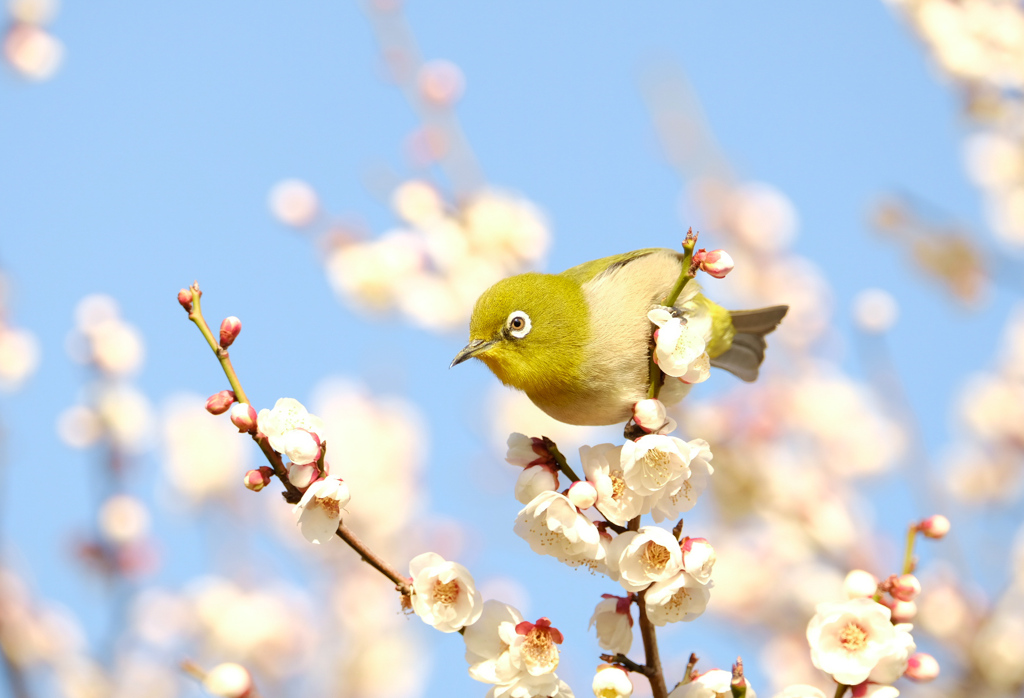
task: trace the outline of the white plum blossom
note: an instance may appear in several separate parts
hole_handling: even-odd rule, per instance
[[[447,561],[436,553],[428,552],[414,557],[410,563],[410,573],[414,592],[411,599],[414,612],[435,629],[448,633],[457,631],[476,622],[480,617],[483,610],[483,599],[476,587],[472,576],[466,568],[458,563]]]
[[[710,598],[710,587],[696,579],[685,571],[681,571],[669,579],[656,582],[649,587],[645,595],[647,617],[655,624],[661,626],[667,623],[691,621],[703,614]]]
[[[707,486],[709,478],[714,471],[710,463],[713,457],[707,442],[702,439],[694,439],[687,443],[692,458],[689,463],[690,473],[689,477],[676,481],[648,500],[649,510],[642,513],[650,513],[657,524],[667,520],[675,520],[683,513],[692,509]]]
[[[868,571],[858,569],[854,569],[849,572],[845,578],[843,584],[843,590],[847,598],[864,598],[873,596],[878,590],[879,581],[877,577]]]
[[[869,683],[865,683],[854,687],[851,692],[852,698],[897,698],[899,695],[899,690],[892,686]]]
[[[648,587],[651,583],[671,579],[682,569],[682,554],[679,543],[670,532],[655,526],[647,526],[635,531],[626,531],[615,538],[609,546],[607,554],[607,564],[613,573],[618,574],[620,583],[627,591],[638,592]]]
[[[289,463],[287,466],[287,470],[289,481],[296,487],[301,490],[305,490],[319,475],[318,466],[314,463],[303,464]]]
[[[514,526],[514,532],[529,543],[532,550],[539,554],[553,556],[571,566],[584,565],[592,567],[605,558],[605,552],[600,533],[595,524],[581,514],[568,498],[558,492],[548,491],[539,494],[518,513]]]
[[[526,436],[520,433],[511,433],[508,438],[507,443],[508,448],[506,456],[506,463],[522,467],[552,462],[553,459],[544,447],[541,440]]]
[[[865,681],[878,666],[880,673],[888,675],[892,671],[889,656],[903,656],[904,669],[908,652],[905,626],[898,631],[891,622],[891,613],[889,608],[868,598],[857,598],[843,602],[822,603],[818,605],[816,614],[807,625],[807,636],[811,651],[811,660],[815,667],[831,675],[837,682],[855,686]]]
[[[533,465],[524,468],[517,479],[514,492],[517,500],[523,504],[529,504],[535,497],[543,492],[556,491],[558,487],[558,476],[555,470],[545,465]]]
[[[489,600],[483,604],[482,614],[475,623],[466,627],[463,633],[470,676],[477,681],[494,685],[488,696],[504,698],[528,698],[534,696],[558,696],[564,698],[572,698],[572,693],[568,686],[561,682],[553,671],[558,662],[558,652],[554,644],[561,641],[561,633],[551,627],[547,619],[540,619],[537,624],[525,622],[517,609],[497,601]]]
[[[603,594],[603,600],[598,603],[590,620],[589,627],[596,627],[598,642],[601,648],[613,653],[627,654],[631,647],[633,638],[631,609],[632,599],[631,595],[620,597],[607,594]]]
[[[516,633],[516,626],[524,620],[521,613],[513,607],[495,600],[489,600],[483,603],[481,615],[475,623],[467,627],[463,635],[466,647],[466,661],[470,664],[469,673],[472,678],[483,683],[498,684],[506,684],[512,682],[521,670],[521,662],[518,652],[522,637]]]
[[[619,456],[625,484],[639,494],[645,496],[659,493],[673,482],[688,479],[691,473],[689,464],[693,456],[690,446],[679,438],[655,434],[648,434],[634,441],[626,441]]]
[[[594,695],[598,698],[629,698],[633,692],[633,687],[626,670],[618,666],[603,663],[596,671],[592,684]]]
[[[679,685],[669,694],[669,698],[731,698],[732,694],[731,689],[732,674],[728,671],[715,669],[702,674],[689,683]],[[747,698],[756,698],[756,693],[747,681],[746,694]]]
[[[305,464],[316,463],[321,455],[321,440],[316,434],[305,429],[293,429],[277,437],[275,449],[287,457],[294,464]]]
[[[596,507],[607,520],[623,527],[630,520],[641,514],[645,504],[645,498],[628,487],[623,476],[621,461],[621,447],[610,444],[600,444],[596,446],[581,446],[579,454],[586,479],[593,484],[597,492]]]
[[[658,305],[649,312],[647,318],[659,328],[656,333],[655,360],[659,367],[667,376],[684,378],[687,383],[702,382],[707,376],[707,371],[702,368],[708,360],[706,352],[706,345],[711,336],[711,318],[709,313],[701,312],[696,309],[683,315],[679,311]]]
[[[710,580],[712,570],[717,558],[714,549],[706,539],[702,538],[686,538],[681,545],[683,556],[683,568],[686,572],[700,583],[706,585]]]
[[[322,420],[318,417],[309,413],[303,405],[293,398],[279,398],[272,410],[264,409],[260,411],[257,417],[257,425],[259,432],[266,436],[272,448],[279,453],[286,453],[286,447],[290,447],[292,436],[285,438],[290,432],[299,429],[315,434],[317,438],[322,440],[324,432],[324,425]],[[312,461],[296,461],[292,458],[293,462],[307,463]]]
[[[515,680],[508,684],[494,686],[486,695],[485,698],[575,698],[570,687],[553,673],[540,676],[533,676],[524,673],[517,676]]]
[[[235,663],[222,663],[211,669],[203,679],[203,688],[213,695],[223,698],[243,698],[251,693],[253,683],[247,668]]]
[[[340,478],[328,476],[312,483],[306,491],[300,501],[293,509],[300,531],[309,542],[320,544],[332,540],[341,521],[343,510],[350,500],[349,488]]]
[[[916,650],[916,644],[911,634],[912,624],[901,623],[894,626],[895,636],[891,646],[890,652],[881,659],[868,676],[868,681],[880,684],[892,684],[907,670],[909,658]]]
[[[775,694],[772,698],[827,698],[826,694],[821,689],[805,684],[800,684],[787,687],[780,692]]]

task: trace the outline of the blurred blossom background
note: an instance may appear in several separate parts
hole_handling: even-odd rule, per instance
[[[803,631],[818,602],[841,598],[845,572],[858,566],[883,577],[898,570],[907,523],[938,512],[953,520],[953,534],[941,543],[922,542],[915,638],[943,664],[936,683],[900,687],[909,696],[1012,696],[1024,686],[1024,106],[1024,7],[1008,0],[660,4],[625,8],[421,1],[106,4],[10,0],[0,15],[0,581],[1,696],[201,696],[179,664],[237,662],[250,668],[264,696],[429,696],[486,694],[466,673],[461,638],[440,635],[400,611],[392,586],[341,545],[310,547],[274,486],[259,495],[242,488],[242,474],[263,458],[227,421],[203,410],[206,397],[229,386],[174,296],[197,279],[210,325],[235,314],[244,327],[230,354],[256,410],[293,396],[326,421],[331,464],[352,487],[347,523],[400,569],[429,549],[470,567],[484,595],[517,605],[528,619],[547,615],[566,637],[558,675],[586,696],[600,650],[587,625],[594,606],[615,583],[534,555],[513,533],[515,469],[502,461],[509,431],[551,436],[573,463],[580,445],[619,440],[622,431],[557,425],[475,362],[450,371],[477,294],[504,276],[531,269],[554,270],[645,246],[677,247],[691,225],[705,247],[729,250],[737,267],[726,281],[705,280],[707,294],[730,308],[791,305],[753,386],[717,371],[674,411],[685,437],[709,441],[717,471],[685,531],[715,541],[719,563],[707,616],[664,628],[659,643],[671,687],[694,651],[702,669],[727,668],[739,654],[761,696],[796,681],[828,687],[810,663]]]

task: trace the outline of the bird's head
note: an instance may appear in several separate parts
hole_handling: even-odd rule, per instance
[[[477,358],[484,362],[503,383],[531,394],[557,389],[569,382],[583,380],[582,367],[589,339],[590,327],[587,304],[580,285],[571,279],[560,275],[528,273],[504,279],[485,291],[477,301],[470,322],[470,341],[452,362],[451,367],[470,358]]]

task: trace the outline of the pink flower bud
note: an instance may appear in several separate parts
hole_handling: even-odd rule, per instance
[[[596,503],[597,497],[597,491],[593,484],[585,480],[580,480],[572,484],[568,491],[567,497],[578,509],[587,509],[591,507]]]
[[[917,604],[913,601],[901,601],[897,600],[891,607],[892,613],[891,617],[893,623],[909,623],[917,616]]]
[[[951,524],[947,517],[938,514],[929,517],[917,524],[917,529],[927,537],[934,539],[941,539],[949,532]]]
[[[230,409],[230,420],[239,430],[239,432],[250,432],[256,428],[257,420],[257,414],[253,407],[247,403],[235,403]]]
[[[234,392],[229,390],[223,390],[209,397],[206,403],[206,409],[210,414],[217,415],[222,414],[230,409],[236,398]]]
[[[220,346],[225,349],[231,346],[241,331],[241,323],[238,317],[231,316],[223,320],[220,327]]]
[[[919,595],[921,591],[921,585],[917,578],[912,574],[905,574],[893,580],[890,594],[899,601],[910,602]]]
[[[734,262],[730,255],[723,250],[714,250],[705,253],[699,263],[701,269],[710,275],[716,278],[723,278],[731,272],[734,267]]]
[[[843,589],[848,599],[861,598],[867,598],[873,596],[878,589],[879,580],[872,574],[864,570],[852,570],[847,575],[843,584]]]
[[[657,431],[666,423],[667,419],[666,409],[664,405],[660,400],[654,399],[646,399],[638,402],[634,405],[633,414],[633,418],[636,424],[647,433]]]
[[[189,313],[192,311],[192,292],[188,289],[181,289],[178,294],[177,298],[180,305]]]
[[[904,676],[915,681],[924,682],[930,681],[936,678],[940,672],[940,667],[936,659],[931,655],[924,653],[917,653],[909,657],[906,672],[905,670]]]
[[[269,474],[265,473],[262,468],[258,470],[250,470],[246,473],[243,481],[246,488],[255,492],[259,492],[270,483],[270,479]]]

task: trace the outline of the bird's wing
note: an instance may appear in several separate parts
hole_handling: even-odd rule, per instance
[[[603,274],[611,274],[619,270],[626,265],[645,256],[661,251],[665,251],[678,255],[681,259],[682,255],[673,251],[662,248],[648,248],[590,261],[564,271],[561,275],[572,278],[582,285]]]

